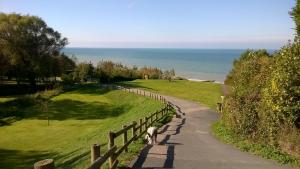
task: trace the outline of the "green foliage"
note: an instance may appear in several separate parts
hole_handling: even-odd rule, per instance
[[[99,62],[95,71],[95,75],[99,82],[108,83],[121,81],[128,80],[133,80],[139,78],[141,78],[141,76],[139,72],[137,67],[130,68],[119,63],[115,63],[111,61],[103,61]]]
[[[161,70],[157,68],[149,67],[144,67],[140,69],[140,71],[142,75],[143,78],[148,79],[162,79],[163,74]]]
[[[225,101],[225,109],[224,113],[222,117],[226,124],[232,128],[235,132],[245,137],[255,138],[259,129],[259,109],[261,105],[261,92],[265,85],[266,85],[266,81],[270,71],[269,67],[272,62],[272,57],[264,50],[252,51],[248,50],[241,55],[240,59],[234,61],[233,69],[228,76],[226,80],[227,85],[230,85],[232,89],[230,94]]]
[[[280,161],[290,161],[284,156],[279,155],[283,151],[298,157],[300,156],[300,64],[300,43],[299,39],[300,29],[300,1],[297,0],[297,4],[290,13],[295,22],[297,35],[293,43],[290,43],[274,53],[271,58],[265,51],[248,51],[243,54],[240,59],[235,61],[232,69],[225,82],[232,87],[231,94],[226,98],[221,120],[222,124],[219,129],[223,128],[231,132],[226,132],[222,137],[240,138],[255,143],[250,148],[246,146],[239,146],[243,149],[253,149],[253,146],[262,144],[267,146],[267,148],[259,148],[259,152],[264,156],[268,157],[271,156]],[[223,132],[216,131],[218,134]]]
[[[93,77],[94,69],[93,65],[91,63],[81,62],[83,63],[79,63],[76,67],[74,73],[74,77],[73,77],[75,81],[84,82],[85,82],[92,78]]]
[[[269,127],[268,131],[272,142],[276,141],[277,132],[284,126],[291,128],[295,127],[300,128],[300,44],[297,40],[295,43],[289,44],[285,46],[275,54],[275,62],[272,66],[272,70],[270,78],[268,80],[268,84],[263,93],[264,97],[264,102],[266,106],[266,110],[263,113],[263,117],[266,121]]]
[[[126,81],[144,78],[153,79],[161,79],[163,78],[162,74],[162,70],[158,69],[159,68],[145,67],[139,68],[135,66],[131,67],[128,67],[120,63],[115,63],[111,61],[102,61],[100,62],[99,62],[94,72],[94,76],[99,82],[104,83],[110,83],[115,82]],[[174,70],[167,74],[173,73],[175,74]]]
[[[27,15],[9,14],[0,13],[0,47],[1,62],[0,60],[1,73],[7,73],[7,76],[14,77],[16,78],[18,82],[22,80],[29,80],[32,85],[35,85],[37,78],[45,78],[62,74],[69,69],[73,69],[74,65],[75,65],[73,61],[64,55],[60,55],[60,51],[67,43],[67,39],[62,37],[59,32],[56,31],[49,27],[41,18]]]
[[[10,63],[9,58],[1,52],[1,48],[0,51],[0,83],[2,79],[2,76],[4,76],[8,70]]]
[[[63,74],[61,75],[61,79],[64,85],[73,85],[75,82],[74,74],[72,73],[68,73],[70,74]]]
[[[298,0],[296,0],[296,5],[290,12],[291,17],[293,18],[296,25],[296,32],[299,37],[300,35],[300,1]]]
[[[223,125],[228,130],[236,137],[256,143],[270,146],[297,156],[300,154],[300,142],[295,140],[300,139],[300,133],[299,129],[300,125],[300,49],[300,42],[296,39],[294,43],[288,44],[271,56],[267,54],[265,50],[253,51],[247,51],[241,55],[241,58],[235,61],[233,68],[225,82],[232,87],[230,95],[226,97],[224,104],[221,121]],[[266,153],[262,155],[268,156]],[[244,148],[242,145],[240,148]]]

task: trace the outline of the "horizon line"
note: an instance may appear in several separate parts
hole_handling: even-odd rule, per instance
[[[67,46],[62,49],[67,48],[73,48],[90,49],[201,49],[218,50],[258,50],[262,49],[271,50],[280,50],[281,47],[277,49],[273,48],[203,48],[187,47],[89,47],[77,46],[73,46],[69,47]]]

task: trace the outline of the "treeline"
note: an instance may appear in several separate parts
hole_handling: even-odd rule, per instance
[[[297,5],[291,13],[296,22],[298,34],[293,42],[291,42],[274,53],[270,54],[265,50],[249,50],[243,53],[240,58],[234,61],[232,70],[227,77],[225,82],[231,89],[229,96],[227,96],[224,102],[224,110],[221,119],[222,124],[239,138],[245,139],[255,143],[262,143],[266,145],[270,145],[275,146],[286,152],[300,157],[300,42],[299,37],[300,29],[298,20],[300,15],[299,0]]]
[[[61,76],[63,74],[73,70],[75,66],[75,62],[64,54],[60,53],[60,51],[68,42],[66,38],[61,37],[61,34],[49,27],[47,25],[42,19],[34,16],[24,16],[17,14],[8,14],[0,13],[0,74],[1,80],[4,76],[10,79],[15,79],[19,83],[23,81],[27,81],[34,86],[37,80],[46,81],[51,77]]]
[[[128,67],[120,63],[115,63],[111,61],[101,61],[95,66],[91,63],[83,62],[78,64],[75,69],[72,73],[62,75],[62,81],[69,84],[72,83],[76,83],[90,81],[96,81],[100,83],[111,83],[115,82],[132,80],[137,79],[164,79],[171,80],[175,77],[175,73],[174,69],[170,70],[162,71],[161,69],[153,67],[145,67],[139,68],[135,66],[131,67]]]
[[[162,79],[164,78],[170,80],[175,76],[175,71],[173,70],[163,72],[163,71],[157,68],[147,67],[140,68],[134,67],[130,68],[121,64],[108,61],[102,61],[95,67],[90,63],[85,63],[85,62],[76,64],[76,59],[68,57],[63,53],[61,53],[61,49],[65,47],[68,43],[67,38],[62,37],[60,33],[54,30],[50,27],[39,17],[26,15],[0,13],[0,83],[4,80],[15,80],[17,84],[28,83],[32,86],[36,86],[37,82],[46,83],[52,83],[56,81],[60,76],[63,82],[69,84],[94,80],[100,82],[105,83],[142,78],[157,79]]]

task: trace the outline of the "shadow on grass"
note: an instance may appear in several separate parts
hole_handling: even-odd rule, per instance
[[[131,106],[129,105],[119,105],[117,106],[113,104],[104,103],[100,102],[86,102],[76,101],[69,99],[64,99],[66,100],[52,101],[49,104],[49,109],[47,113],[43,111],[41,107],[27,104],[23,105],[4,103],[6,104],[0,104],[1,113],[0,118],[0,126],[7,125],[18,120],[29,118],[30,119],[47,119],[48,117],[52,120],[61,120],[74,119],[78,120],[93,119],[103,119],[111,117],[116,117],[129,110],[130,110]]]
[[[74,119],[78,120],[93,119],[103,119],[111,117],[115,117],[120,115],[125,112],[131,108],[129,105],[119,105],[117,106],[112,104],[97,102],[86,102],[76,101],[67,99],[65,100],[54,101],[50,103],[49,111],[49,115],[50,119],[55,120],[61,120]],[[44,113],[37,116],[34,113],[31,117],[31,118],[35,118],[42,119],[46,118],[48,114]]]
[[[0,84],[0,96],[5,96],[18,95],[31,94],[36,93],[36,92],[45,90],[49,86],[45,84],[41,84],[34,87],[33,87],[28,84],[22,84],[18,85],[14,83],[10,83],[12,84]]]
[[[93,83],[89,84],[81,85],[80,87],[73,91],[71,91],[71,93],[82,94],[97,95],[101,95],[107,93],[111,91],[111,89],[109,89],[101,88],[101,86],[97,84]]]
[[[22,113],[24,114],[23,119],[45,119],[45,120],[49,118],[51,120],[65,120],[72,119],[76,120],[97,119],[103,119],[111,117],[116,117],[129,110],[132,107],[129,105],[117,105],[100,102],[85,102],[77,101],[69,99],[63,99],[65,100],[51,101],[49,104],[48,110],[47,112],[43,111],[41,107],[39,107],[31,108]]]
[[[9,125],[14,122],[25,118],[36,119],[48,119],[48,116],[52,120],[60,120],[75,119],[79,120],[90,119],[104,119],[110,117],[116,117],[132,108],[128,105],[117,105],[100,102],[91,102],[77,101],[70,99],[61,100],[57,101],[48,100],[48,110],[46,114],[45,108],[42,107],[34,97],[30,96],[24,96],[17,99],[8,101],[6,102],[0,103],[0,126]],[[102,89],[96,84],[87,84],[79,87],[75,90],[69,92],[72,93],[84,94],[93,95],[102,95],[106,93],[112,91],[108,89]]]
[[[17,99],[16,99],[2,103],[0,103],[0,126],[7,125],[8,125],[11,123],[21,119],[25,117],[26,111],[26,109],[34,106],[35,102],[32,98],[28,96],[24,96]]]
[[[12,150],[0,149],[0,168],[7,169],[18,169],[29,168],[33,168],[33,164],[38,161],[41,160],[54,157],[54,156],[58,154],[41,151],[26,151]]]

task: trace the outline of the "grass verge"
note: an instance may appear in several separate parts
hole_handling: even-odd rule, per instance
[[[272,159],[277,161],[282,164],[292,164],[292,165],[300,167],[300,160],[293,156],[286,153],[281,152],[280,149],[274,146],[266,145],[255,143],[252,142],[248,140],[242,139],[237,136],[224,126],[221,121],[219,121],[214,123],[212,127],[213,133],[215,136],[226,143],[231,144],[243,151],[252,153],[253,154],[258,155],[264,158],[268,159]]]
[[[178,97],[179,98],[191,100],[207,106],[211,108],[215,108],[218,101],[219,102],[220,101],[221,91],[221,84],[214,83],[208,82],[196,82],[185,80],[174,80],[170,82],[167,80],[133,80],[135,81],[122,82],[121,84],[126,86],[140,88],[151,91],[166,95]]]

